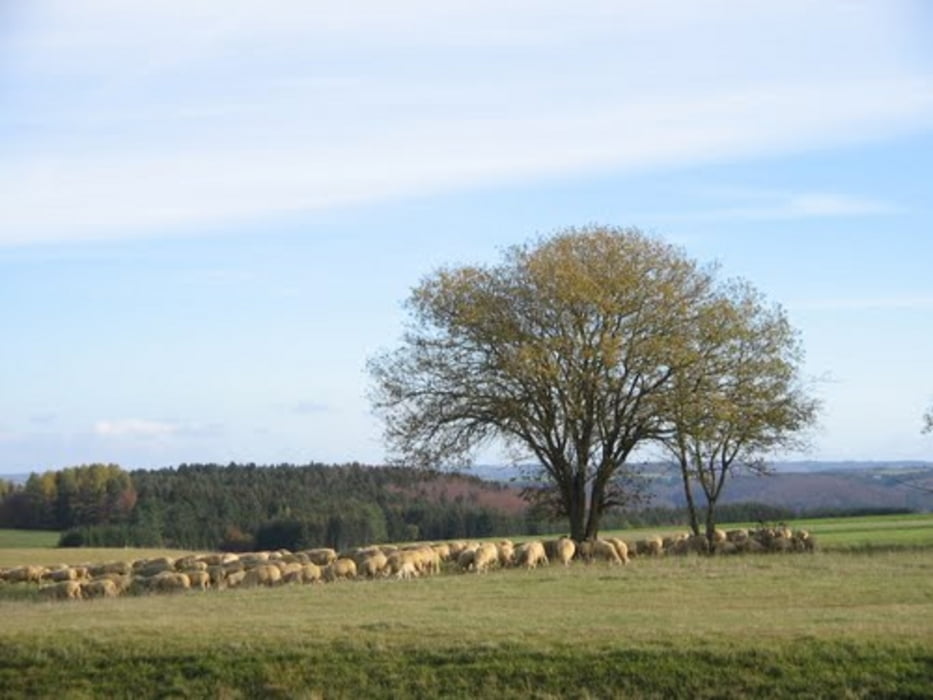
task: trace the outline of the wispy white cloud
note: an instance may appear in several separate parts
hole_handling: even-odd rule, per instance
[[[889,297],[867,298],[833,298],[790,301],[787,306],[796,310],[829,311],[882,311],[891,310],[924,311],[933,310],[933,296],[918,296],[916,297]]]
[[[161,440],[175,437],[206,437],[215,436],[222,432],[222,426],[215,424],[210,425],[190,424],[174,422],[158,421],[134,418],[103,420],[95,422],[93,429],[93,434],[98,437],[108,439],[112,438],[123,439]]]
[[[873,139],[929,127],[933,120],[933,76],[900,49],[912,37],[909,23],[887,4],[790,3],[770,7],[712,3],[696,11],[680,3],[592,2],[571,9],[564,3],[431,3],[420,1],[308,8],[305,3],[184,3],[172,1],[147,5],[39,1],[12,42],[15,100],[0,125],[15,145],[0,164],[0,245],[165,234],[205,226],[469,187],[598,172],[651,169],[804,150]],[[737,217],[818,216],[871,213],[872,204],[825,195],[718,213]]]
[[[324,412],[328,410],[328,406],[324,403],[313,401],[301,401],[291,407],[292,412],[299,415],[309,415]]]
[[[159,438],[168,437],[179,432],[180,425],[163,422],[129,418],[131,419],[104,420],[98,421],[94,426],[94,433],[100,437],[129,438]]]
[[[895,203],[878,199],[831,192],[778,192],[744,191],[739,189],[714,192],[714,200],[727,199],[730,203],[725,206],[714,206],[704,209],[653,214],[649,218],[661,220],[738,220],[755,221],[818,218],[877,216],[903,214],[905,209]]]

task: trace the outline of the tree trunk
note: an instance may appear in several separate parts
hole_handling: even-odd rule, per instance
[[[593,482],[590,500],[589,511],[585,534],[587,540],[595,540],[598,534],[605,498],[604,487],[604,480],[597,477]]]
[[[687,506],[691,529],[695,536],[700,536],[700,531],[699,522],[696,510],[696,506],[694,500],[689,475],[689,465],[685,459],[681,458],[680,462]]]
[[[708,545],[709,553],[712,554],[715,552],[714,543],[714,535],[716,527],[715,520],[715,501],[708,498],[708,501],[706,511],[706,537]]]
[[[587,518],[585,480],[582,473],[575,473],[572,479],[570,491],[570,501],[567,508],[570,528],[570,535],[573,540],[577,541],[581,541],[585,538]]]

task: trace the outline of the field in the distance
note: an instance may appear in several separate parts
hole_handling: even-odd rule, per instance
[[[64,603],[0,599],[0,696],[49,696],[340,697],[706,697],[933,697],[933,548],[911,546],[893,550],[823,551],[813,554],[638,559],[625,568],[600,565],[492,572],[486,575],[448,575],[409,582],[382,581],[210,592]],[[875,542],[884,542],[885,533],[905,532],[884,519],[877,521]],[[131,558],[137,550],[97,550],[94,558]],[[90,555],[90,550],[19,550],[32,553]],[[870,527],[871,519],[840,524],[841,530]]]

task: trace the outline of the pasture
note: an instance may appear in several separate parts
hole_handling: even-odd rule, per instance
[[[890,549],[823,550],[813,554],[638,558],[625,568],[599,564],[439,576],[408,581],[381,580],[103,599],[70,603],[0,598],[0,694],[4,697],[66,696],[213,697],[797,697],[933,697],[933,548],[913,546]],[[136,553],[132,551],[100,550],[107,560]],[[54,550],[53,562],[63,553],[90,555],[88,550]],[[863,525],[843,522],[839,531]],[[877,530],[902,531],[882,524]]]

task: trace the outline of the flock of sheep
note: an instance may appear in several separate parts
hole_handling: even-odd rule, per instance
[[[40,597],[53,600],[74,600],[135,594],[277,585],[287,583],[316,583],[358,578],[391,578],[403,580],[450,571],[482,573],[498,567],[522,567],[531,569],[554,562],[567,567],[574,559],[588,563],[599,561],[612,565],[626,565],[632,557],[709,552],[708,538],[685,534],[668,537],[654,537],[628,542],[612,537],[579,543],[565,537],[516,544],[509,540],[494,542],[471,542],[419,543],[406,546],[382,545],[355,548],[341,553],[326,547],[297,552],[283,550],[242,554],[216,553],[70,566],[47,567],[31,565],[0,570],[0,582],[38,584]],[[805,531],[782,527],[747,530],[716,531],[712,548],[715,553],[814,551],[814,539]]]

